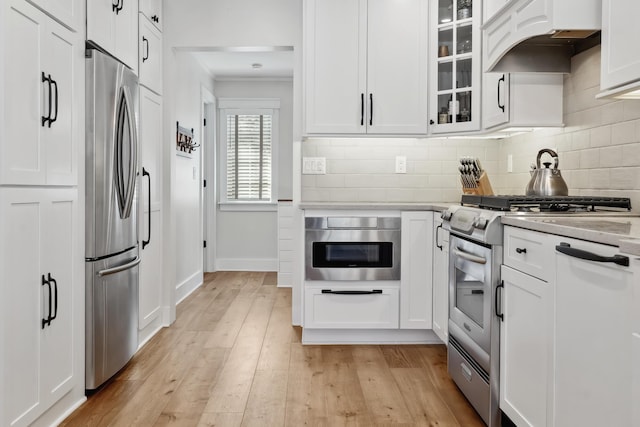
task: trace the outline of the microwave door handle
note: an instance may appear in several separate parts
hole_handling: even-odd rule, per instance
[[[461,258],[475,263],[482,264],[486,264],[487,260],[485,258],[478,256],[465,252],[459,248],[455,248],[453,252],[457,256]]]
[[[132,111],[133,104],[131,102],[131,97],[128,88],[124,86],[123,91],[125,106],[126,117],[128,122],[130,135],[129,134],[130,140],[130,154],[128,176],[129,177],[128,184],[128,188],[126,192],[125,218],[129,216],[132,208],[135,193],[135,189],[137,169],[137,132],[135,126],[135,122]]]
[[[132,268],[141,263],[141,259],[138,255],[134,260],[128,263],[122,265],[107,269],[98,271],[97,274],[100,277],[113,274],[127,270]]]

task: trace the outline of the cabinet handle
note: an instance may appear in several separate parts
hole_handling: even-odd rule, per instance
[[[358,295],[377,294],[381,294],[384,292],[380,289],[376,289],[368,291],[364,290],[350,290],[336,291],[328,289],[322,289],[321,293],[323,294],[327,294],[350,295]]]
[[[49,120],[48,127],[50,128],[52,123],[56,121],[57,121],[59,104],[58,88],[57,81],[54,80],[49,76],[51,84],[54,88],[55,100],[55,105],[54,103],[55,109],[55,115]]]
[[[143,51],[146,43],[146,57],[143,53],[143,57],[142,59],[144,63],[149,57],[149,40],[145,37],[143,35],[142,39],[143,45]]]
[[[44,72],[41,72],[41,78],[43,83],[48,83],[48,116],[41,116],[41,126],[44,127],[46,123],[50,127],[52,108],[52,92],[51,75],[46,76]]]
[[[498,80],[497,95],[497,100],[498,108],[500,108],[504,114],[505,110],[505,107],[504,102],[501,106],[500,102],[501,86],[500,82],[502,82],[504,87],[505,81],[505,74],[503,74],[501,78]]]
[[[114,4],[112,0],[112,11],[116,11],[119,5],[120,1],[121,0],[117,0]]]
[[[443,250],[443,246],[442,245],[438,243],[438,238],[439,234],[438,232],[443,226],[444,225],[440,224],[436,227],[435,236],[435,243],[436,247],[442,251]]]
[[[50,282],[46,279],[44,275],[41,276],[42,281],[41,285],[43,286],[47,285],[49,291],[48,294],[49,298],[48,303],[48,314],[46,318],[42,317],[42,329],[43,329],[50,324],[51,315],[52,303],[52,290]]]
[[[504,281],[500,281],[502,282],[496,287],[495,295],[495,299],[494,303],[495,311],[496,316],[500,318],[501,321],[504,321],[504,313],[503,315],[501,304],[500,305],[500,312],[498,311],[499,301],[500,303],[502,299],[501,297],[502,291],[499,290],[504,288]]]
[[[361,126],[365,125],[364,124],[364,111],[365,107],[364,102],[364,93],[361,93]]]
[[[152,21],[156,23],[159,23],[159,17],[157,15],[153,15],[151,18]]]
[[[146,246],[150,243],[151,233],[151,181],[150,174],[143,166],[143,179],[146,175],[148,178],[148,188],[147,186],[148,194],[148,236],[147,241],[143,239],[142,244],[142,249],[144,250]]]
[[[58,304],[58,292],[57,281],[52,277],[50,273],[48,273],[48,281],[53,284],[54,294],[54,308],[53,315],[50,314],[49,317],[48,323],[50,324],[53,320],[57,318]],[[51,310],[50,308],[50,312],[51,314]]]
[[[371,92],[370,95],[370,116],[369,125],[372,126],[373,122],[373,96]]]
[[[521,254],[525,254],[527,253],[527,249],[525,248],[516,248],[516,253]]]
[[[117,14],[122,10],[124,2],[124,0],[118,0],[118,3],[115,9],[116,14]]]
[[[628,267],[630,264],[629,257],[621,255],[616,255],[609,257],[601,256],[591,252],[571,247],[569,243],[563,242],[555,247],[556,251],[572,257],[595,262],[614,263],[619,265]]]

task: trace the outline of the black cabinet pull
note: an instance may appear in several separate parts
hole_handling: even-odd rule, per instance
[[[370,116],[369,125],[372,126],[373,122],[373,96],[371,92],[370,95]]]
[[[112,10],[114,13],[117,9],[119,5],[120,1],[121,0],[117,0],[115,4],[112,0]]]
[[[148,188],[147,186],[148,193],[148,238],[142,241],[142,249],[144,250],[146,246],[150,243],[151,235],[151,182],[150,173],[143,167],[142,175],[148,177]]]
[[[521,254],[526,254],[527,252],[526,248],[516,248],[516,253]]]
[[[114,5],[112,5],[112,10],[115,11],[116,15],[122,10],[123,6],[124,0],[118,0],[118,2]]]
[[[44,275],[41,276],[42,281],[41,285],[44,286],[46,285],[48,288],[48,313],[46,317],[47,318],[42,317],[42,329],[43,329],[50,324],[51,315],[52,303],[52,290],[50,282],[46,279]]]
[[[500,305],[500,313],[498,310],[499,302],[501,302],[501,290],[499,293],[499,290],[504,288],[504,281],[500,281],[502,282],[496,287],[495,295],[495,299],[494,303],[495,311],[496,316],[500,318],[502,322],[503,320],[504,322],[504,313],[503,315],[501,304]]]
[[[152,21],[156,23],[159,23],[159,17],[157,15],[153,15],[151,18]]]
[[[49,120],[48,127],[50,128],[52,123],[56,121],[57,121],[58,114],[59,102],[58,88],[57,81],[54,80],[49,76],[51,84],[54,88],[55,100],[54,108],[55,106],[55,115]]]
[[[146,43],[146,57],[144,53],[143,56],[142,61],[145,62],[149,57],[149,40],[145,37],[143,35],[142,39],[143,45],[143,51]]]
[[[364,101],[364,93],[361,93],[361,126],[365,125],[364,124],[364,108],[365,110]]]
[[[504,114],[505,110],[505,106],[503,103],[501,106],[500,101],[500,95],[501,91],[500,89],[501,87],[500,82],[502,82],[504,86],[505,82],[505,74],[503,74],[501,78],[498,80],[497,95],[497,102],[498,108],[500,108]]]
[[[434,125],[435,124],[434,120],[431,119],[429,122],[430,125]]]
[[[585,260],[597,262],[612,263],[619,265],[628,267],[630,264],[629,257],[621,255],[616,255],[609,257],[601,256],[591,252],[579,249],[573,248],[567,243],[563,242],[555,247],[556,251],[564,254],[569,256]]]
[[[53,315],[50,314],[48,323],[50,324],[53,320],[57,318],[58,304],[58,292],[57,281],[52,277],[50,273],[48,273],[48,281],[53,284],[54,294],[54,308]],[[51,310],[50,308],[50,312],[51,314]]]
[[[350,295],[360,295],[377,294],[381,294],[384,292],[383,291],[379,289],[369,290],[371,291],[365,290],[342,290],[344,291],[326,289],[322,289],[321,293],[323,294],[327,294]]]
[[[435,243],[436,247],[442,251],[444,246],[438,243],[438,238],[439,234],[438,232],[443,226],[444,225],[440,224],[436,227],[435,236]]]
[[[42,82],[48,84],[48,116],[41,116],[41,126],[44,127],[46,123],[50,127],[52,108],[52,92],[51,75],[46,76],[44,72],[41,72],[41,76]]]

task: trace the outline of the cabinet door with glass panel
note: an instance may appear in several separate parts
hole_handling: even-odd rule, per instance
[[[480,50],[481,0],[438,0],[431,2],[430,25],[430,48],[429,52],[430,70],[430,133],[444,133],[480,130],[480,115],[481,59]]]

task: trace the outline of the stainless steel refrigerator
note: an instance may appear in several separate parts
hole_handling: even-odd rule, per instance
[[[138,168],[138,137],[138,79],[134,73],[115,59],[91,48],[87,51],[86,70],[86,260],[86,389],[95,389],[121,369],[131,358],[137,349],[138,317],[138,287],[139,265],[137,202],[136,188]]]

